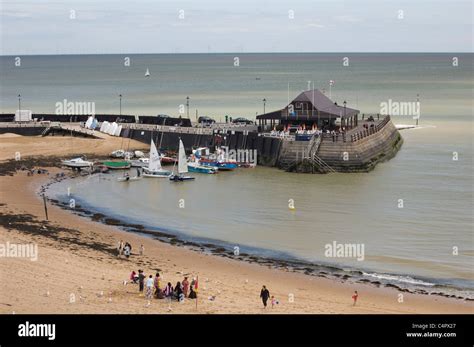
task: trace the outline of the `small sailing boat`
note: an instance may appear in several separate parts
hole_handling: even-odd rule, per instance
[[[145,77],[149,77],[150,75],[149,69],[147,68],[145,75]]]
[[[143,168],[144,171],[143,176],[146,177],[152,177],[161,178],[170,177],[172,174],[172,172],[167,170],[162,169],[160,155],[152,138],[151,142],[150,155],[148,167]]]
[[[179,142],[178,163],[178,174],[174,174],[168,178],[172,181],[176,182],[180,181],[193,180],[196,178],[189,176],[182,175],[189,172],[188,171],[188,165],[184,147],[182,140],[180,138]]]

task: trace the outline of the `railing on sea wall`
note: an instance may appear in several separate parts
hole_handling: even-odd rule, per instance
[[[219,127],[216,126],[211,128],[207,127],[189,127],[171,126],[165,125],[143,124],[124,123],[125,124],[121,124],[123,129],[142,130],[159,131],[180,133],[193,134],[202,134],[207,135],[220,134],[224,134],[229,131],[233,132],[238,131],[243,132],[246,134],[256,131],[256,126],[243,126],[227,124]]]
[[[148,124],[135,124],[130,123],[126,124],[122,124],[122,129],[143,130],[157,131],[172,132],[178,133],[197,134],[202,134],[211,135],[214,133],[214,129],[204,128],[183,127],[175,126],[158,125]]]
[[[356,142],[366,137],[376,133],[383,129],[388,123],[390,120],[390,116],[386,116],[382,121],[378,123],[356,132],[350,135],[351,141],[352,142]]]

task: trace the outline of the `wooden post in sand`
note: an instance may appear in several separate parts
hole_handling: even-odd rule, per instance
[[[43,198],[45,213],[46,219],[48,222],[48,213],[47,209],[46,198],[44,194],[43,193]]]

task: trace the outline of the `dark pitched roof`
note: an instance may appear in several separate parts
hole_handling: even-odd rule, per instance
[[[325,95],[317,89],[312,90],[308,90],[301,93],[292,101],[308,101],[312,103],[314,107],[322,112],[339,116],[344,116],[344,114],[348,117],[352,116],[359,113],[359,110],[354,109],[346,107],[344,112],[344,107],[342,106],[336,105]]]
[[[305,91],[299,94],[292,102],[298,101],[301,102],[311,102],[315,108],[321,112],[321,114],[326,114],[335,116],[339,117],[342,116],[351,117],[359,113],[361,111],[347,107],[346,106],[345,111],[343,106],[335,105],[331,99],[330,99],[320,91],[317,89]],[[282,115],[286,114],[286,106],[284,109],[263,114],[257,116],[257,119],[280,119]]]

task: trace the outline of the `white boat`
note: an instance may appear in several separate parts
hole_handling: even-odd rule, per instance
[[[130,163],[132,167],[139,167],[141,168],[150,166],[149,165],[149,158],[140,158],[137,160],[130,160]]]
[[[145,77],[149,77],[150,75],[149,69],[147,68],[145,75]]]
[[[180,138],[179,142],[178,163],[178,174],[174,174],[170,176],[170,180],[176,182],[181,181],[194,180],[195,178],[190,176],[186,176],[183,174],[188,173],[188,165],[184,147],[182,140]]]
[[[112,152],[110,156],[114,158],[124,158],[125,154],[125,151],[121,149],[120,150],[116,150]]]
[[[134,151],[134,154],[136,158],[144,158],[145,156],[145,154],[141,151],[138,150]]]
[[[173,173],[169,171],[162,169],[160,156],[153,140],[151,140],[151,144],[149,162],[147,167],[143,167],[144,172],[143,175],[145,177],[150,177],[163,178],[168,177]]]
[[[93,162],[84,160],[85,159],[79,158],[75,158],[68,160],[64,160],[62,161],[62,165],[73,168],[82,168],[91,167],[93,166]]]

